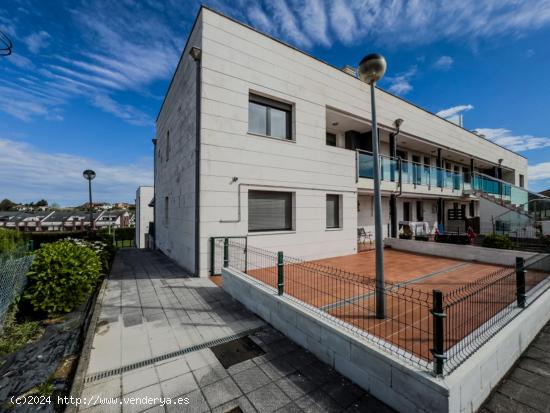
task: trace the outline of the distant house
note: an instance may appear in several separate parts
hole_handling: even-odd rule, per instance
[[[54,232],[58,231],[71,232],[88,230],[90,227],[90,214],[86,211],[60,211],[30,212],[9,211],[5,212],[0,212],[0,227],[16,229],[23,232]],[[129,226],[130,222],[129,212],[125,211],[103,211],[92,213],[92,225],[94,229],[110,228],[125,228]]]

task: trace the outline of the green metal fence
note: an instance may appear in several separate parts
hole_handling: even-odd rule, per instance
[[[10,252],[0,254],[0,329],[2,325],[4,317],[10,305],[17,296],[21,293],[25,286],[27,280],[26,276],[32,263],[34,256],[31,252],[32,248],[29,244]]]

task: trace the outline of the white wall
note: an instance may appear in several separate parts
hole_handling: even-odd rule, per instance
[[[148,205],[154,199],[154,189],[150,186],[140,186],[136,192],[136,219],[135,223],[136,227],[136,248],[146,248],[145,239],[145,234],[147,234],[149,230],[149,223],[154,221],[154,209]]]
[[[356,232],[357,222],[355,153],[338,147],[328,147],[325,143],[327,107],[335,108],[368,121],[371,112],[368,86],[353,77],[207,9],[203,9],[190,39],[160,115],[157,127],[157,177],[156,181],[157,245],[167,254],[188,269],[194,268],[194,89],[194,63],[188,55],[190,44],[202,47],[201,146],[201,169],[200,274],[207,275],[210,236],[250,235],[251,244],[272,249],[284,248],[286,254],[311,258],[353,253],[356,249]],[[403,132],[414,137],[419,137],[439,146],[464,152],[497,163],[501,157],[504,164],[524,173],[527,166],[526,160],[381,90],[378,97],[379,121],[382,127],[390,127],[396,118],[404,118]],[[276,234],[248,234],[247,215],[247,192],[252,188],[261,188],[266,185],[295,193],[295,231]],[[248,99],[251,91],[290,103],[293,107],[293,133],[295,140],[290,142],[248,134]],[[325,227],[324,201],[326,193],[340,193],[343,197],[343,229],[328,232]],[[169,128],[174,147],[171,151],[174,162],[163,160],[163,141]],[[161,218],[165,195],[170,197],[170,225],[164,226]],[[241,209],[239,222],[221,223],[221,219],[237,221],[240,185]],[[381,152],[388,153],[388,147],[384,144]]]
[[[202,17],[199,15],[173,79],[157,121],[156,142],[155,207],[156,211],[155,236],[156,246],[190,273],[194,273],[195,261],[195,186],[196,110],[196,64],[189,54],[191,46],[201,47]],[[170,148],[168,160],[166,153],[168,130],[170,134]],[[166,198],[168,196],[168,220],[165,216]]]

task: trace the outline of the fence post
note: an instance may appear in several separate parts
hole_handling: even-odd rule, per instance
[[[278,295],[283,295],[284,289],[284,269],[283,256],[283,252],[279,251],[277,256],[278,258],[277,266],[278,274]]]
[[[211,253],[210,258],[210,275],[214,275],[215,271],[215,239],[216,238],[212,237],[210,239],[210,249]]]
[[[229,242],[228,238],[224,238],[224,243],[223,262],[223,267],[226,268],[228,267],[229,263],[229,246],[228,242]]]
[[[525,273],[526,275],[525,266],[525,259],[521,257],[516,257],[516,288],[517,304],[519,308],[525,308],[526,301],[525,290],[526,292],[525,279]]]
[[[433,347],[431,351],[433,358],[434,373],[437,375],[443,374],[444,361],[446,358],[444,354],[444,319],[446,315],[443,311],[443,295],[441,291],[437,290],[433,290],[433,300],[431,313],[433,317]]]
[[[245,241],[245,246],[244,253],[245,257],[244,268],[244,273],[247,274],[248,268],[248,241],[246,236]]]

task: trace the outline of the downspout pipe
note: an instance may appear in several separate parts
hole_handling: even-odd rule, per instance
[[[200,135],[201,129],[201,71],[202,67],[201,63],[202,51],[199,47],[192,47],[189,53],[196,63],[196,107],[195,105],[196,117],[195,122],[196,126],[195,157],[195,276],[200,277],[200,176],[201,170],[200,166],[201,160],[201,139]]]
[[[154,169],[153,192],[153,221],[154,225],[153,240],[153,249],[156,250],[157,241],[157,237],[156,230],[158,223],[157,224],[156,191],[157,169],[157,138],[153,138],[152,141],[153,145],[154,157]]]

